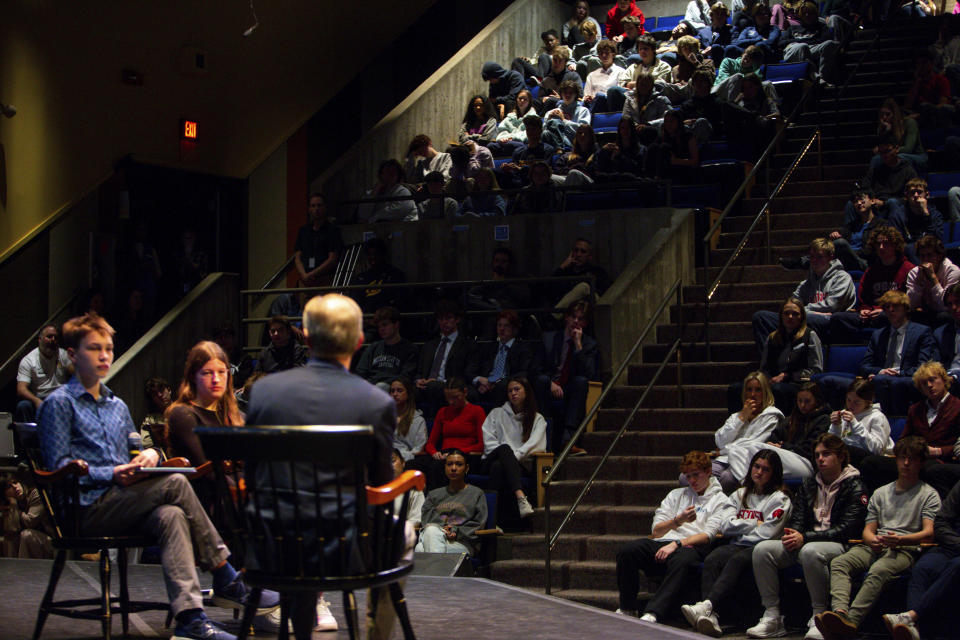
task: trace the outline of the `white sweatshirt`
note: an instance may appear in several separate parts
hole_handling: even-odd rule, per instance
[[[881,455],[892,452],[894,444],[890,435],[890,426],[887,418],[883,413],[879,404],[875,403],[864,411],[855,415],[853,421],[842,421],[838,424],[830,423],[829,433],[836,435],[842,439],[847,445],[866,450],[875,455]]]
[[[503,444],[509,445],[513,451],[518,461],[523,462],[533,451],[546,451],[546,420],[541,414],[536,413],[530,435],[526,441],[522,441],[522,417],[514,413],[509,401],[501,407],[494,408],[487,416],[482,427],[484,447],[484,456],[488,455],[499,446]]]
[[[720,532],[715,521],[714,528],[707,527],[711,519],[726,502],[727,498],[715,476],[711,476],[708,486],[702,495],[698,495],[690,486],[671,490],[657,508],[653,521],[654,526],[662,522],[669,521],[681,513],[690,506],[695,506],[696,520],[692,522],[685,522],[679,527],[669,531],[656,540],[661,541],[681,540],[690,536],[702,533],[707,534],[711,540]]]
[[[739,411],[731,414],[720,429],[715,434],[715,441],[722,455],[717,458],[718,462],[727,463],[726,451],[729,445],[749,441],[767,442],[773,431],[784,417],[780,410],[772,405],[763,410],[752,420],[748,423],[744,423],[739,416]]]
[[[746,487],[742,487],[733,493],[713,517],[707,527],[717,527],[726,538],[731,538],[731,543],[741,546],[752,546],[764,540],[779,538],[792,509],[791,500],[780,489],[768,495],[750,493],[747,497],[745,506],[741,505]]]

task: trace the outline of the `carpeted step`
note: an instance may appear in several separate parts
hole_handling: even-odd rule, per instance
[[[778,310],[783,298],[775,299],[736,301],[730,302],[716,299],[712,300],[709,309],[709,315],[711,322],[739,321],[750,322],[755,311],[762,310]],[[683,318],[685,322],[703,322],[706,316],[705,305],[701,300],[697,302],[685,303],[682,307]],[[679,322],[681,309],[678,305],[671,305],[670,317],[673,322]],[[784,255],[778,253],[774,255]]]
[[[697,362],[684,362],[679,369],[679,380],[685,385],[698,385],[715,384],[719,381],[741,379],[750,371],[755,368],[755,363],[751,361],[745,362],[715,362],[711,363]],[[640,364],[630,366],[628,372],[628,385],[649,385],[660,364]],[[678,379],[678,370],[675,362],[666,366],[657,380],[657,385],[669,385],[676,384]]]
[[[812,195],[794,196],[775,199],[772,208],[773,214],[792,213],[801,213],[831,211],[838,212],[838,217],[842,217],[843,208],[849,196],[849,192],[840,194]],[[746,216],[755,216],[765,203],[767,199],[756,198],[744,199],[742,213]]]
[[[740,322],[712,322],[710,328],[711,341],[720,340],[752,341],[754,338],[751,324],[747,321]],[[684,326],[683,340],[701,342],[705,340],[705,328],[703,323],[689,323]],[[661,325],[657,327],[657,340],[664,343],[672,342],[679,336],[679,327],[673,324],[669,325]]]
[[[656,505],[630,505],[616,506],[604,505],[599,506],[589,505],[580,505],[563,530],[561,536],[580,534],[591,536],[604,535],[620,535],[637,536],[639,532],[650,532]],[[569,505],[559,505],[551,507],[551,530],[554,534],[562,519],[569,509]],[[534,532],[542,532],[544,528],[544,509],[539,507],[531,517]]]
[[[866,166],[860,163],[855,164],[832,164],[823,166],[823,176],[838,180],[847,180],[851,181],[861,179],[866,171]],[[818,181],[820,177],[820,169],[816,166],[798,166],[792,175],[791,181],[806,182]],[[770,173],[771,188],[776,185],[785,173],[785,167],[771,168]],[[765,194],[766,172],[762,170],[758,175],[755,196],[761,196]]]
[[[693,449],[709,450],[715,448],[714,430],[704,431],[677,432],[667,431],[651,431],[647,432],[629,431],[621,438],[613,452],[619,455],[679,456]],[[586,433],[581,438],[581,446],[589,452],[599,455],[606,451],[615,435],[615,431]],[[725,386],[719,390],[725,394]]]
[[[833,195],[842,194],[847,195],[851,191],[853,182],[862,177],[865,172],[862,168],[853,176],[849,178],[842,177],[836,178],[825,168],[825,180],[802,180],[795,173],[791,178],[782,188],[779,195],[785,197],[812,195]],[[815,219],[808,218],[791,220],[794,229],[814,229],[820,227],[829,227],[834,230],[837,226],[836,219],[832,220],[825,224],[817,224]],[[758,191],[766,195],[761,185]],[[759,197],[760,193],[754,193],[754,197]]]
[[[840,228],[842,222],[843,212],[827,211],[823,212],[789,213],[775,211],[771,217],[771,231],[793,231],[811,228],[818,229],[831,228],[831,230]],[[722,224],[722,233],[745,233],[753,219],[754,215],[727,215]],[[759,195],[755,193],[755,197],[763,197],[762,188],[758,188]],[[857,176],[862,178],[862,170]]]
[[[595,480],[580,504],[597,506],[642,505],[655,506],[672,489],[677,487],[677,477],[670,480],[645,480],[641,481],[619,480]],[[551,483],[551,500],[560,503],[572,503],[583,488],[583,479],[576,480],[560,480]],[[702,442],[702,439],[687,436],[691,443],[685,443],[681,448],[685,452],[698,447],[691,442]],[[629,431],[621,441],[625,441],[629,435]],[[677,439],[684,439],[683,435]]]
[[[546,545],[544,535],[540,532],[529,534],[511,535],[509,539],[512,559],[533,560],[543,560],[546,556]],[[565,529],[563,534],[557,541],[552,550],[551,562],[558,561],[581,561],[587,558],[586,553],[586,544],[588,539],[595,536],[588,534],[567,534]]]
[[[713,342],[709,355],[704,344],[683,344],[680,349],[682,361],[714,361],[718,362],[729,361],[758,361],[759,355],[752,340],[751,341],[729,342]],[[662,361],[670,347],[666,344],[653,344],[642,347],[642,358],[645,363],[658,363]],[[737,286],[747,288],[755,285],[720,285],[724,291],[733,290]],[[779,290],[779,283],[770,285],[773,291]],[[718,289],[717,297],[724,294]],[[697,300],[688,296],[688,300]],[[702,301],[702,291],[699,297]],[[792,288],[787,293],[792,292]]]
[[[737,265],[760,265],[764,264],[775,265],[780,257],[800,257],[809,252],[809,244],[771,245],[768,252],[766,246],[762,246],[762,241],[754,240],[743,248],[732,264]],[[719,249],[710,251],[710,264],[720,266],[724,265],[733,253],[733,249]]]
[[[711,385],[683,385],[683,397],[686,408],[717,408],[726,406],[726,389],[727,383]],[[677,386],[673,385],[657,385],[650,388],[642,408],[676,408],[681,407]],[[616,386],[608,396],[608,401],[605,406],[610,408],[621,407],[631,408],[637,403],[646,387],[628,386]]]
[[[601,561],[596,559],[580,562],[573,562],[566,566],[565,588],[573,590],[609,591],[617,589],[617,580],[615,558],[615,550],[613,561]]]
[[[611,611],[615,611],[619,606],[619,594],[617,590],[584,590],[565,589],[553,591],[551,595],[575,602]]]
[[[774,245],[786,245],[795,243],[798,237],[806,237],[811,238],[828,236],[832,231],[836,230],[836,224],[825,227],[804,227],[793,229],[771,230],[769,234],[769,244]],[[731,249],[737,246],[743,238],[745,230],[734,232],[722,232],[718,237],[717,249]],[[767,244],[766,222],[761,220],[750,236],[747,244]],[[794,196],[781,196],[785,198]]]
[[[783,282],[769,283],[728,283],[719,285],[715,292],[711,302],[715,303],[736,301],[755,301],[775,299],[782,300],[791,294],[795,289],[798,283],[797,279],[791,279],[785,271]],[[684,287],[684,302],[689,303],[702,303],[706,294],[706,286],[695,285],[688,287]]]
[[[865,144],[862,148],[839,150],[824,150],[822,162],[825,166],[835,164],[859,164],[862,168],[865,175],[870,155],[870,150]],[[791,166],[796,158],[797,152],[784,149],[774,155],[772,160],[774,168],[785,168]],[[818,162],[817,153],[807,153],[801,161],[800,166],[816,166]]]
[[[520,587],[529,588],[536,588],[542,591],[546,584],[543,560],[524,560],[512,559],[510,560],[498,560],[490,565],[491,576],[493,580]],[[571,561],[558,561],[551,563],[551,572],[554,589],[563,589],[564,566]]]
[[[725,406],[714,408],[677,408],[639,409],[627,429],[639,431],[657,431],[667,429],[678,431],[699,431],[719,428],[729,415]],[[618,430],[631,411],[632,408],[619,408],[601,409],[597,416],[597,430],[603,431]]]
[[[676,481],[678,474],[677,466],[679,461],[678,456],[631,456],[611,455],[600,469],[598,480],[610,481],[653,480]],[[598,455],[589,455],[568,458],[557,472],[557,481],[580,480],[588,478],[602,458]]]
[[[793,281],[800,282],[805,274],[801,271],[784,269],[778,265],[771,265],[756,264],[752,265],[734,265],[728,268],[721,283],[763,283]],[[720,275],[721,265],[712,265],[710,269],[698,268],[696,272],[696,283],[703,285],[712,284],[714,279]]]

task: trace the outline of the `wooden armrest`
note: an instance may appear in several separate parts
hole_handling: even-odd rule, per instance
[[[554,452],[541,451],[531,452],[529,455],[534,458],[551,458],[554,456]]]
[[[905,546],[918,546],[924,548],[931,547],[935,547],[940,546],[935,542],[921,542],[923,543],[904,545]],[[862,539],[851,539],[847,541],[850,544],[865,544]]]
[[[208,461],[196,467],[195,473],[189,475],[190,478],[197,478],[206,476],[210,474],[213,470],[213,461]]]
[[[87,462],[83,460],[73,460],[54,471],[35,471],[34,476],[37,481],[46,484],[57,482],[68,476],[84,476],[89,474],[89,467]]]
[[[481,529],[476,531],[475,534],[479,536],[484,536],[499,535],[503,533],[500,529],[495,528],[493,529]]]
[[[191,466],[190,462],[187,458],[183,457],[172,457],[174,458],[169,458],[161,463],[156,466],[162,467],[182,468]]]
[[[422,491],[425,487],[425,479],[424,474],[419,471],[408,470],[389,483],[376,487],[366,487],[368,505],[380,505],[389,503],[412,488],[418,489]]]

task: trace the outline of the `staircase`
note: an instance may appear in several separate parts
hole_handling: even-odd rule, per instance
[[[611,610],[619,606],[614,561],[622,544],[650,533],[655,508],[668,491],[677,486],[679,456],[692,449],[714,450],[713,435],[727,417],[726,388],[758,365],[750,320],[756,309],[776,310],[804,273],[784,270],[775,263],[778,257],[805,254],[811,239],[838,228],[853,183],[865,174],[874,136],[877,107],[887,95],[904,96],[912,80],[910,56],[917,46],[935,41],[935,25],[899,27],[896,37],[883,37],[839,103],[843,127],[824,129],[822,180],[820,176],[815,145],[773,204],[771,223],[771,262],[766,262],[763,231],[757,232],[728,271],[711,304],[712,361],[708,361],[704,344],[704,288],[714,280],[766,198],[759,180],[737,215],[724,221],[716,251],[712,251],[709,270],[697,269],[696,283],[684,287],[684,308],[671,307],[669,323],[657,327],[657,343],[643,348],[643,364],[629,367],[628,384],[614,389],[598,416],[596,431],[584,436],[582,446],[590,453],[603,454],[678,334],[680,313],[684,318],[682,381],[686,407],[679,408],[675,363],[667,367],[556,544],[552,557],[553,595]],[[542,591],[545,585],[543,508],[533,515],[533,533],[508,537],[512,558],[497,561],[491,566],[492,579]],[[599,461],[599,454],[567,459],[552,488],[551,524],[554,529]],[[774,186],[817,126],[816,102],[812,100],[772,161],[771,181]],[[876,32],[862,29],[850,47],[848,71],[868,47]],[[829,124],[838,88],[822,91],[819,103]]]

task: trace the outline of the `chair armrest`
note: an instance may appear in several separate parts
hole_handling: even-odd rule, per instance
[[[494,536],[503,534],[502,530],[498,528],[491,529],[482,529],[475,531],[475,535],[483,537],[484,536]]]
[[[157,466],[162,467],[167,467],[182,468],[191,466],[190,462],[187,458],[183,457],[173,457],[168,459],[157,465]]]
[[[89,471],[88,463],[83,460],[72,460],[56,470],[52,471],[41,471],[43,470],[34,471],[34,477],[38,483],[49,484],[57,482],[68,476],[83,476],[88,475]]]
[[[419,471],[410,470],[405,472],[389,483],[376,487],[366,487],[368,505],[379,505],[386,504],[413,488],[423,490],[425,486],[425,476]]]
[[[917,546],[924,548],[931,547],[936,547],[940,545],[935,542],[923,542],[918,544],[912,545],[903,545],[912,547]],[[852,539],[848,540],[848,544],[864,544],[863,539]]]
[[[213,472],[213,462],[208,460],[208,461],[196,467],[195,473],[189,475],[190,478],[198,478],[206,476]]]
[[[552,458],[554,455],[554,453],[545,451],[538,451],[534,452],[531,452],[529,455],[534,458]]]

